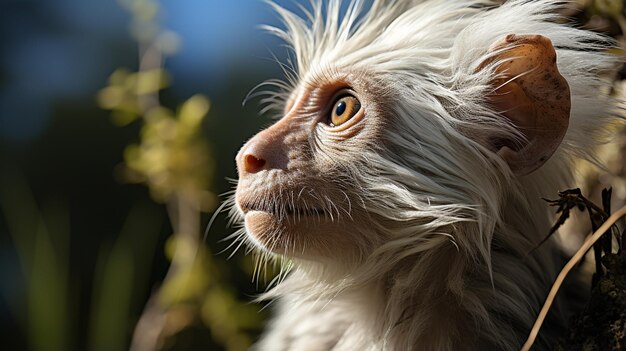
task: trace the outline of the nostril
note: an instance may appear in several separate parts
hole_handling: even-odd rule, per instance
[[[250,173],[254,173],[258,172],[262,169],[266,162],[264,159],[258,158],[251,154],[248,154],[244,156],[244,165],[245,171],[249,172]]]

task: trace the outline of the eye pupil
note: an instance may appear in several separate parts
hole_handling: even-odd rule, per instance
[[[330,114],[327,118],[327,124],[332,127],[336,127],[342,125],[356,115],[361,109],[361,105],[359,101],[356,97],[349,93],[344,92],[344,94],[336,98],[333,102],[332,109]]]
[[[341,116],[346,110],[347,105],[346,104],[344,101],[342,101],[337,104],[335,112],[337,116]]]

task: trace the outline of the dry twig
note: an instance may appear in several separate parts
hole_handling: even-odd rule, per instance
[[[521,349],[521,351],[529,351],[534,343],[540,329],[562,283],[571,270],[571,269],[575,267],[593,245],[602,238],[606,231],[610,229],[618,220],[626,215],[626,205],[612,215],[585,241],[574,255],[563,268],[557,277],[539,314],[527,340]]]

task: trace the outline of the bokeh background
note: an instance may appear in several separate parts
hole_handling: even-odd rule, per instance
[[[249,0],[120,1],[104,0],[8,0],[0,5],[0,292],[0,348],[6,350],[126,350],[149,298],[166,289],[158,303],[169,310],[165,318],[150,317],[148,330],[160,330],[159,347],[165,349],[244,349],[258,332],[263,315],[259,306],[244,303],[263,288],[264,280],[251,282],[252,261],[241,252],[227,260],[233,249],[225,250],[230,242],[219,241],[235,230],[227,228],[225,216],[219,216],[204,240],[204,229],[222,194],[233,188],[226,178],[236,178],[233,158],[242,142],[270,120],[259,116],[259,99],[242,106],[245,95],[260,81],[281,76],[273,57],[286,57],[279,41],[257,29],[260,24],[278,24],[278,19],[263,1]],[[189,258],[168,275],[169,265],[176,253]],[[140,104],[136,101],[152,98],[160,87],[159,103]],[[197,236],[188,243],[176,237]]]
[[[258,0],[4,0],[0,6],[0,350],[125,350],[132,344],[134,350],[245,350],[257,336],[267,313],[260,305],[248,303],[273,276],[272,270],[255,276],[253,256],[229,246],[232,241],[222,240],[237,229],[229,227],[225,213],[218,213],[206,234],[207,224],[233,185],[227,178],[237,178],[233,158],[243,142],[271,120],[266,116],[259,116],[261,97],[241,105],[250,89],[262,81],[283,75],[275,59],[284,61],[288,53],[280,41],[258,29],[261,24],[279,25],[279,20],[268,5]],[[624,1],[584,0],[568,15],[579,24],[621,39],[624,26]],[[278,4],[297,11],[298,2],[277,0]]]

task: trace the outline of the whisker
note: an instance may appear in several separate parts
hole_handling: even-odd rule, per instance
[[[228,201],[224,201],[213,214],[205,230],[203,237],[203,243],[206,243],[207,238],[211,227],[215,220],[217,216],[224,208],[225,207],[231,203]]]

